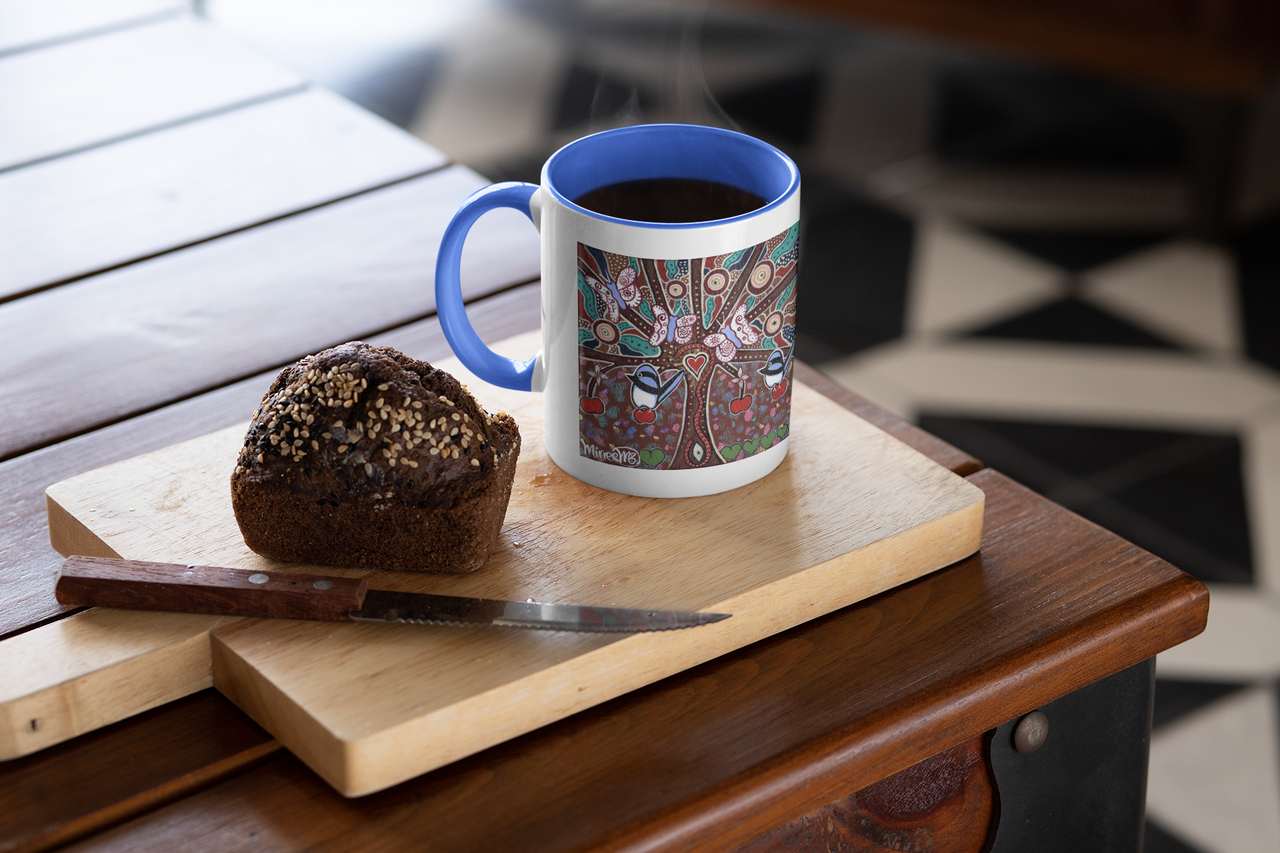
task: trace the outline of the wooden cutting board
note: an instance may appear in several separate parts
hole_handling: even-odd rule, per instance
[[[448,577],[273,564],[246,549],[231,512],[228,480],[245,429],[225,430],[62,481],[47,490],[51,542],[60,553],[367,577],[372,587],[452,594],[732,613],[732,619],[695,629],[636,635],[607,635],[477,628],[317,623],[93,609],[0,643],[0,759],[25,754],[214,684],[345,796],[366,795],[938,569],[977,551],[982,533],[983,492],[801,383],[794,386],[791,440],[786,461],[767,478],[727,494],[678,500],[643,499],[601,491],[566,476],[546,456],[541,434],[540,395],[500,390],[471,377],[456,363],[445,363],[490,410],[507,409],[521,425],[523,448],[501,539],[487,567],[470,576]],[[532,352],[537,345],[527,338],[507,344],[508,352]]]

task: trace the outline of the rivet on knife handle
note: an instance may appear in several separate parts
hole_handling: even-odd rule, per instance
[[[122,609],[161,610],[208,614],[338,621],[349,621],[351,612],[361,609],[368,588],[365,579],[259,572],[203,566],[72,556],[65,560],[54,590],[59,603],[75,605],[89,604]]]

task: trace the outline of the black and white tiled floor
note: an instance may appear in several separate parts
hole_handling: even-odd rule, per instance
[[[534,179],[545,155],[582,133],[640,120],[683,120],[734,126],[769,139],[795,156],[805,178],[800,354],[844,384],[975,454],[985,462],[1198,576],[1212,588],[1209,628],[1203,636],[1160,656],[1148,794],[1147,853],[1272,853],[1280,848],[1280,219],[1280,88],[1259,104],[1242,149],[1241,227],[1211,242],[1189,237],[1190,201],[1179,167],[1185,139],[1164,106],[1177,97],[967,52],[953,46],[700,4],[611,0],[332,1],[206,0],[205,12],[249,42],[396,122],[493,179]]]

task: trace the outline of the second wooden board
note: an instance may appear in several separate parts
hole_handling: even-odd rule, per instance
[[[795,385],[789,457],[768,477],[728,494],[671,501],[636,498],[602,491],[566,476],[546,457],[541,434],[541,397],[488,387],[449,363],[487,408],[510,411],[520,422],[524,444],[502,537],[487,567],[468,576],[430,576],[274,565],[246,549],[232,515],[227,480],[244,432],[234,428],[62,482],[49,490],[51,530],[59,551],[110,553],[133,559],[365,575],[373,587],[464,595],[733,613],[729,620],[696,629],[640,635],[611,635],[240,619],[209,624],[213,683],[340,791],[351,797],[371,793],[938,569],[977,551],[982,531],[983,492],[804,385]],[[138,613],[127,618],[142,627],[158,615]],[[81,632],[83,644],[103,631]]]

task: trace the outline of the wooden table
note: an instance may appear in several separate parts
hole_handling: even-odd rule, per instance
[[[1058,752],[1110,732],[1128,740],[1141,777],[1153,655],[1202,631],[1208,608],[1203,586],[1167,564],[1042,498],[802,366],[799,378],[980,486],[988,496],[982,553],[951,567],[370,797],[344,800],[227,701],[209,689],[0,767],[0,850],[42,850],[75,841],[78,849],[724,850],[870,839],[871,849],[979,849],[992,832],[999,850],[1023,831],[1050,833],[1065,809],[1023,802],[1000,780],[1037,772],[1037,753],[1019,758],[1006,741],[1020,716],[1046,707]],[[328,345],[362,337],[434,361],[449,355],[432,310],[435,242],[457,203],[485,180],[409,136],[245,50],[167,0],[0,2],[0,388],[6,416],[0,420],[0,642],[68,614],[51,593],[60,559],[48,545],[42,490],[68,476],[244,421],[279,367]],[[463,275],[474,324],[491,341],[538,323],[538,248],[531,227],[513,218],[474,233]],[[1131,836],[1141,824],[1140,778],[1119,795]],[[1071,703],[1109,715],[1076,731]]]

